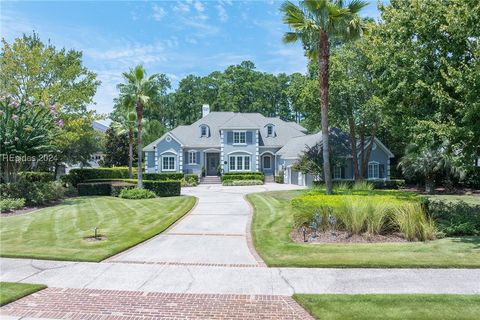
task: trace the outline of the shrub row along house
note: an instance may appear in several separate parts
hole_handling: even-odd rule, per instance
[[[303,185],[311,185],[314,180],[313,176],[295,171],[292,167],[306,148],[321,142],[321,134],[308,135],[306,129],[294,122],[289,122],[273,117],[266,117],[258,113],[210,112],[208,105],[203,105],[203,117],[191,125],[180,126],[168,132],[161,137],[144,148],[147,173],[176,172],[192,173],[207,176],[216,176],[228,172],[263,172],[267,181],[273,181],[273,177],[283,172],[285,183]],[[394,155],[376,138],[368,166],[368,179],[390,179],[390,159]],[[352,159],[347,157],[344,165],[334,168],[334,179],[353,179]]]

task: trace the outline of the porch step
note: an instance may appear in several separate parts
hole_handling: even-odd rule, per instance
[[[275,180],[273,175],[266,175],[265,178],[265,183],[271,183],[275,182]]]
[[[200,184],[221,184],[221,180],[220,177],[216,176],[208,176],[204,177],[201,177],[200,182]]]

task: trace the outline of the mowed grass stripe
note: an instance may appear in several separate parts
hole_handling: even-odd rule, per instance
[[[195,198],[186,196],[137,200],[130,200],[111,197],[81,197],[70,199],[59,205],[18,216],[1,218],[0,234],[0,256],[7,257],[23,257],[43,259],[71,260],[82,261],[100,261],[129,248],[162,232],[191,209],[195,202]],[[104,241],[86,241],[84,237],[93,236],[95,226],[99,228],[98,232],[108,238]]]

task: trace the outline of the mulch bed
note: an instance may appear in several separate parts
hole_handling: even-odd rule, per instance
[[[290,236],[293,241],[299,243],[378,243],[407,242],[407,240],[403,238],[401,234],[397,233],[388,234],[372,235],[368,234],[356,235],[352,235],[345,231],[336,231],[335,234],[331,230],[314,233],[312,229],[307,229],[306,236],[307,242],[304,242],[304,237],[302,229],[295,229],[291,232]]]

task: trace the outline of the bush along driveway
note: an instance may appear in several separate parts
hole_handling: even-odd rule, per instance
[[[116,254],[133,246],[162,232],[190,210],[195,205],[195,197],[185,196],[136,200],[124,199],[106,196],[102,197],[81,197],[68,199],[59,205],[42,209],[23,215],[1,218],[1,248],[0,255],[4,257],[17,257],[43,259],[86,261],[99,261]],[[95,228],[97,228],[97,238],[95,238]]]
[[[341,243],[329,244],[321,243],[307,244],[295,242],[291,239],[290,234],[294,227],[294,215],[291,203],[292,199],[306,193],[303,191],[283,191],[248,195],[248,199],[254,208],[254,215],[252,227],[252,235],[255,248],[268,266],[289,267],[340,267],[371,268],[375,267],[386,268],[407,268],[411,267],[430,268],[476,268],[480,267],[480,237],[465,237],[447,238],[430,241],[384,243],[357,243],[351,244]]]

